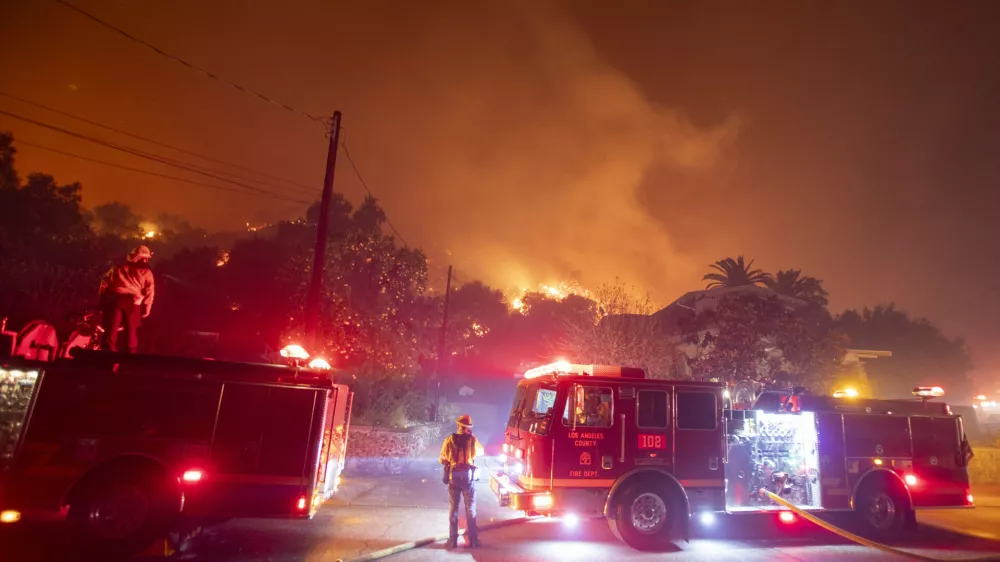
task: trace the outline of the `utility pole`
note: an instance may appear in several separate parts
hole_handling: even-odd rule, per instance
[[[319,312],[325,265],[325,257],[329,226],[329,212],[332,198],[337,154],[339,145],[339,137],[341,125],[341,111],[335,111],[333,116],[328,151],[327,163],[319,212],[316,241],[311,279],[308,292],[305,313],[305,334],[307,350],[312,352],[317,344],[317,335]]]
[[[448,270],[444,302],[442,324],[438,343],[437,364],[435,370],[435,421],[439,421],[440,416],[441,390],[441,377],[445,360],[447,327],[448,321],[449,305],[453,266],[449,265]]]

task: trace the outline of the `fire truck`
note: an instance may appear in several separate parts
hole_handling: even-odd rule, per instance
[[[558,363],[527,370],[518,385],[505,433],[502,469],[491,472],[490,485],[500,504],[527,513],[575,518],[605,517],[617,538],[642,551],[662,549],[675,539],[689,539],[692,521],[710,523],[717,515],[774,513],[782,521],[792,521],[795,515],[770,499],[769,491],[803,510],[822,512],[847,511],[870,535],[888,535],[915,523],[914,510],[929,508],[972,508],[967,466],[969,452],[961,417],[952,415],[947,405],[930,399],[943,394],[940,388],[919,388],[916,400],[876,400],[814,396],[795,391],[762,393],[750,409],[732,409],[728,389],[721,383],[648,379],[640,368]]]
[[[282,366],[164,357],[78,351],[73,359],[39,362],[18,358],[0,361],[0,522],[69,520],[86,550],[107,555],[139,552],[164,535],[183,519],[198,521],[240,517],[311,518],[323,501],[336,492],[344,461],[352,395],[347,386],[333,383],[328,372]]]

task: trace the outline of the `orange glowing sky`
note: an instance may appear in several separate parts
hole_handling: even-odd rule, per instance
[[[587,285],[617,277],[651,291],[660,303],[703,285],[700,279],[710,261],[742,252],[767,269],[798,268],[825,281],[835,310],[892,300],[971,342],[980,371],[1000,388],[998,250],[1000,95],[1000,2],[790,2],[632,1],[611,5],[601,1],[420,2],[303,0],[298,2],[77,0],[80,6],[185,59],[312,114],[343,110],[348,146],[369,185],[408,242],[425,248],[438,265],[450,260],[466,278],[481,277],[501,287],[535,286],[576,277]],[[51,1],[7,0],[0,23],[5,62],[1,90],[192,150],[320,189],[326,146],[323,128],[165,59]],[[188,216],[194,224],[219,229],[298,215],[304,205],[200,189],[20,146],[20,171],[45,170],[63,181],[83,181],[88,206],[117,199],[150,216],[162,211]],[[0,116],[0,126],[18,139],[163,173],[176,171]],[[134,142],[1,97],[2,109],[121,142]],[[336,188],[357,202],[364,189],[342,158]],[[309,197],[285,187],[290,198]]]

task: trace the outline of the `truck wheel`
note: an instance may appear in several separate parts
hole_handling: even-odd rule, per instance
[[[677,528],[683,517],[681,503],[677,501],[675,493],[663,486],[648,484],[636,484],[625,491],[617,504],[615,512],[609,520],[609,525],[614,535],[633,548],[646,551],[663,551],[671,545]]]
[[[69,518],[76,524],[79,538],[86,550],[111,557],[134,554],[148,548],[157,538],[165,536],[168,530],[172,515],[167,495],[162,483],[150,474],[113,472],[99,478],[88,485],[74,501],[70,508]]]
[[[872,482],[859,491],[855,501],[855,512],[863,533],[873,538],[882,539],[898,535],[909,518],[911,512],[904,494],[894,487],[882,482]]]

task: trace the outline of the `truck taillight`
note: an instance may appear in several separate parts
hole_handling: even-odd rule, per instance
[[[16,510],[5,510],[0,513],[0,523],[16,523],[21,520],[21,513]]]
[[[523,451],[520,449],[516,449],[515,452],[515,458],[519,460],[523,458]]]
[[[201,481],[204,476],[204,471],[197,469],[192,469],[184,472],[182,476],[182,480],[186,483],[197,483]]]
[[[297,504],[297,508],[300,512],[301,511],[305,510],[308,504],[307,498],[305,496],[301,496],[298,500]]]
[[[796,517],[794,513],[790,511],[781,511],[779,514],[779,519],[782,523],[789,524],[796,522]]]
[[[971,493],[967,493],[966,496],[966,501],[967,505],[974,505],[974,497]]]

